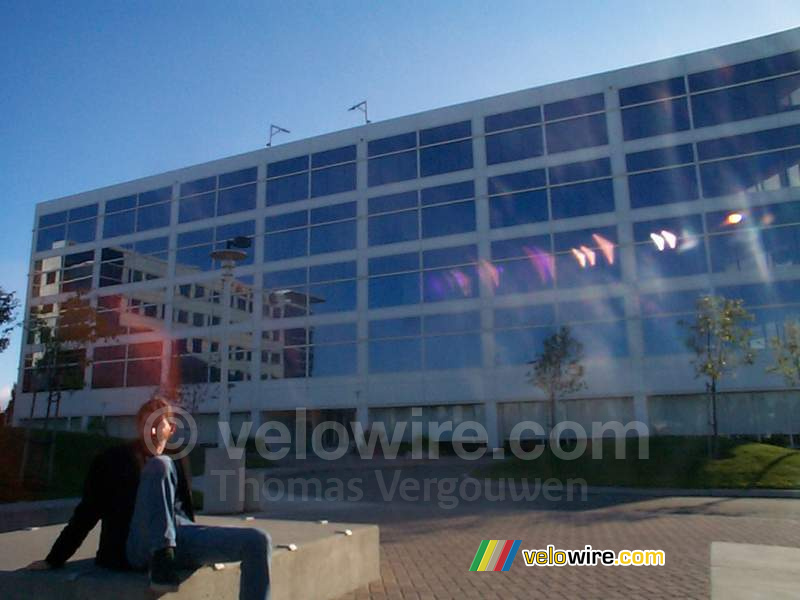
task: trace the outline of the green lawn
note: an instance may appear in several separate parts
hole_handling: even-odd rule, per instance
[[[800,489],[800,451],[769,444],[721,439],[719,458],[713,460],[708,457],[706,440],[702,438],[659,437],[650,439],[649,459],[637,458],[638,440],[627,439],[625,459],[615,459],[613,440],[603,442],[603,455],[601,459],[593,459],[590,447],[579,459],[566,461],[555,457],[548,448],[540,458],[530,461],[513,458],[479,468],[472,474],[477,477],[504,478],[583,478],[589,485],[607,486],[675,488]]]

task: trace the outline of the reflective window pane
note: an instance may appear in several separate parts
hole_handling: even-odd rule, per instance
[[[92,241],[95,239],[96,226],[96,219],[90,219],[74,222],[72,222],[67,225],[67,234],[66,238],[68,242],[75,244],[84,243]]]
[[[480,311],[473,311],[454,313],[447,313],[432,315],[425,315],[423,318],[425,335],[451,333],[455,333],[467,331],[480,330],[481,326],[481,320]]]
[[[532,250],[531,257],[517,260],[509,260],[493,264],[497,274],[493,279],[494,293],[499,296],[503,295],[528,293],[552,287],[553,281],[553,258],[544,253],[536,254]]]
[[[407,273],[405,274],[370,278],[368,282],[368,299],[369,309],[420,303],[420,273]]]
[[[765,153],[759,155],[700,164],[700,170],[704,196],[712,197],[744,192],[761,191],[800,186],[800,148]]]
[[[411,151],[374,158],[369,159],[368,164],[368,183],[369,187],[405,180],[417,178],[417,153],[415,149]]]
[[[144,231],[168,226],[170,222],[170,217],[171,207],[168,202],[163,204],[155,204],[137,209],[137,222],[136,231]]]
[[[181,223],[213,217],[215,214],[215,193],[211,193],[185,198],[181,198],[179,202],[179,223]]]
[[[219,196],[217,213],[219,216],[238,212],[250,210],[256,208],[256,184],[252,184],[219,191]]]
[[[312,266],[309,270],[309,281],[313,283],[317,282],[346,279],[356,277],[356,261],[348,261]]]
[[[605,227],[595,229],[583,230],[554,234],[554,241],[556,253],[555,267],[557,283],[560,288],[611,283],[620,280],[620,259],[617,249],[616,227]]]
[[[324,284],[313,285],[309,287],[309,294],[310,310],[311,314],[326,314],[336,312],[355,310],[356,306],[356,300],[357,288],[355,280],[350,280]]]
[[[543,304],[541,305],[525,305],[521,306],[495,309],[494,314],[494,327],[498,329],[529,325],[530,326],[555,325],[555,310],[553,305],[549,304]]]
[[[470,265],[460,267],[428,271],[423,271],[423,301],[428,302],[434,302],[478,297],[479,291],[479,281],[477,275],[477,267]]]
[[[353,375],[357,372],[357,344],[338,344],[329,346],[312,346],[309,350],[309,377],[323,377]]]
[[[697,146],[699,159],[704,160],[739,155],[792,146],[800,145],[800,125],[764,130],[698,142]]]
[[[544,169],[538,169],[490,177],[488,180],[488,190],[490,195],[504,193],[521,190],[546,187],[546,175]]]
[[[356,145],[350,145],[344,147],[333,149],[312,154],[311,159],[311,164],[312,168],[317,168],[356,160]]]
[[[489,165],[525,159],[543,155],[543,149],[542,129],[538,126],[534,126],[486,136],[485,140],[486,154],[486,160]]]
[[[432,370],[438,370],[480,367],[482,360],[482,348],[480,334],[468,334],[428,337],[424,338],[425,352],[425,369]]]
[[[415,131],[370,141],[368,143],[368,156],[372,157],[378,155],[416,147],[417,141],[417,135]]]
[[[494,331],[495,345],[494,363],[498,366],[507,365],[521,365],[530,363],[538,354],[542,352],[544,340],[555,331],[550,328],[531,328],[527,329],[518,329]]]
[[[539,236],[529,236],[503,240],[499,240],[491,242],[491,254],[493,260],[500,260],[505,258],[524,257],[534,256],[538,253],[550,253],[550,239],[548,235],[541,235]]]
[[[709,250],[711,254],[712,270],[716,272],[740,272],[738,271],[761,273],[768,270],[787,269],[794,265],[800,264],[800,226],[791,226],[760,230],[747,229],[724,235],[714,235],[709,237]]]
[[[356,247],[356,221],[345,221],[311,228],[311,241],[310,250],[311,254],[317,254],[343,250],[352,249]]]
[[[252,167],[244,169],[222,174],[219,177],[219,187],[224,188],[238,185],[256,181],[257,177],[257,167]]]
[[[631,208],[637,208],[695,200],[699,197],[699,194],[695,166],[688,166],[636,174],[628,177]]]
[[[399,337],[418,336],[421,332],[421,323],[419,317],[402,317],[402,318],[375,320],[369,322],[369,337],[373,339]]]
[[[462,199],[473,198],[475,194],[473,180],[426,188],[421,190],[420,198],[422,206],[427,206]]]
[[[691,316],[668,316],[642,319],[642,326],[645,354],[651,356],[673,355],[691,352],[687,348],[685,341],[687,337],[687,328],[680,323],[681,319],[691,322]]]
[[[632,107],[622,110],[623,136],[625,140],[632,140],[674,132],[688,130],[690,125],[688,106],[686,98],[682,97]]]
[[[180,184],[180,196],[187,196],[215,190],[217,186],[217,179],[215,175],[210,177],[204,178]]]
[[[552,218],[557,219],[568,218],[614,211],[614,203],[613,186],[611,178],[594,181],[551,188],[551,196]]]
[[[471,121],[467,121],[460,122],[436,127],[422,130],[419,133],[419,145],[423,146],[472,136],[471,135]]]
[[[691,144],[684,144],[679,146],[674,146],[628,154],[626,156],[627,171],[637,171],[682,164],[694,162],[694,153]]]
[[[605,113],[550,123],[546,124],[546,133],[548,153],[555,153],[608,144],[608,139],[606,127]]]
[[[304,172],[294,175],[268,180],[266,190],[266,200],[267,206],[270,206],[302,200],[308,198],[308,173]]]
[[[37,240],[36,251],[42,251],[49,250],[56,247],[57,243],[63,241],[66,235],[66,225],[62,225],[60,226],[52,227],[41,229],[37,232]]]
[[[640,279],[693,275],[707,272],[705,246],[703,242],[703,225],[699,215],[634,223],[635,250],[638,275]]]
[[[270,178],[288,175],[308,170],[309,166],[309,156],[301,156],[267,164],[267,177]]]
[[[383,196],[376,197],[368,199],[368,212],[370,215],[384,212],[388,212],[405,208],[412,208],[418,206],[418,195],[417,191],[405,192]]]
[[[305,227],[308,223],[308,211],[296,211],[298,212],[286,213],[265,218],[265,232],[271,232],[300,227]]]
[[[733,65],[728,65],[698,73],[690,74],[689,79],[690,90],[695,91],[726,86],[751,80],[764,78],[783,73],[800,70],[800,52],[796,51]]]
[[[422,340],[418,338],[413,339],[399,339],[375,341],[369,341],[368,350],[369,372],[376,373],[420,371],[422,366]]]
[[[264,248],[265,258],[266,261],[279,260],[301,256],[306,256],[308,252],[308,229],[300,229],[266,235]]]
[[[702,127],[794,110],[800,108],[800,75],[793,75],[785,77],[711,92],[692,95],[692,106],[695,127]]]
[[[472,146],[472,140],[468,139],[420,149],[420,175],[424,177],[466,169],[471,169],[473,165]]]
[[[575,338],[583,344],[585,356],[589,358],[608,358],[623,357],[628,355],[627,333],[624,320],[610,323],[583,323],[572,328]]]
[[[355,218],[356,214],[356,202],[349,202],[345,203],[321,207],[310,210],[310,220],[311,224],[319,224],[351,218]]]
[[[418,214],[418,210],[413,210],[370,217],[368,224],[368,242],[370,246],[393,243],[415,239],[419,238]]]
[[[606,158],[602,158],[589,161],[585,161],[554,166],[548,169],[550,185],[554,185],[590,179],[594,179],[611,175],[610,159]]]
[[[486,133],[537,123],[541,122],[541,110],[538,105],[533,107],[525,108],[498,114],[487,116],[484,120]]]
[[[686,90],[683,76],[620,89],[619,92],[620,105],[623,106],[662,99],[685,94]]]
[[[548,220],[548,214],[547,195],[545,190],[535,190],[533,191],[521,192],[491,197],[489,201],[490,227],[495,228],[507,227],[525,223],[539,222]]]
[[[134,233],[136,213],[134,210],[125,212],[110,214],[106,214],[104,220],[103,237],[107,238]]]
[[[422,237],[426,238],[474,231],[476,227],[475,205],[474,201],[470,201],[423,208],[422,213]]]
[[[369,275],[371,276],[419,269],[419,254],[416,252],[378,257],[369,259]]]
[[[350,191],[356,189],[356,163],[349,163],[331,167],[312,171],[311,178],[311,196],[316,197]]]
[[[544,113],[547,120],[561,119],[566,117],[604,110],[605,106],[604,97],[602,93],[595,94],[551,103],[544,105]]]

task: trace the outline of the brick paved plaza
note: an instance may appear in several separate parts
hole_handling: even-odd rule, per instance
[[[375,471],[356,473],[335,473],[339,477],[358,476],[364,478],[364,499],[358,502],[275,502],[269,513],[273,518],[322,519],[378,523],[381,528],[381,558],[382,580],[339,599],[346,600],[412,599],[417,600],[554,597],[597,598],[707,598],[709,594],[709,547],[712,540],[800,547],[800,501],[788,499],[662,498],[589,495],[587,501],[549,502],[544,500],[491,502],[478,500],[445,511],[434,501],[409,502],[397,499],[387,503],[380,498],[375,485]],[[526,567],[519,555],[508,573],[468,572],[469,566],[482,539],[522,539],[522,548],[542,548],[553,543],[557,548],[579,549],[590,543],[595,549],[663,549],[666,553],[666,567]],[[403,478],[443,477],[442,469],[422,467],[403,470]],[[383,469],[384,480],[391,480],[391,469]]]

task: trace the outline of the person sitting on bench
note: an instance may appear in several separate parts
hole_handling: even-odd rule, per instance
[[[100,540],[95,562],[99,566],[115,569],[149,570],[150,589],[158,592],[177,591],[179,586],[178,569],[199,567],[216,563],[241,561],[240,600],[269,600],[272,545],[270,535],[257,528],[206,526],[195,523],[186,461],[176,461],[164,453],[167,442],[175,430],[171,403],[156,393],[138,411],[136,421],[140,437],[132,442],[108,449],[93,460],[84,484],[83,497],[45,559],[33,562],[27,568],[37,570],[61,567],[76,551],[97,522],[101,520]]]

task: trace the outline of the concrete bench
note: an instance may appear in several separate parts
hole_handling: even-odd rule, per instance
[[[240,517],[216,517],[200,516],[198,522],[210,525],[257,527],[269,532],[273,539],[272,600],[316,599],[325,600],[334,599],[380,578],[379,549],[379,532],[376,525],[283,521],[263,519],[246,520]],[[7,600],[27,600],[31,598],[57,598],[61,600],[137,600],[154,598],[155,594],[149,590],[147,576],[143,573],[114,571],[95,567],[93,560],[100,528],[95,528],[71,561],[61,569],[49,571],[35,571],[18,570],[34,560],[43,558],[63,526],[58,525],[0,534],[0,598]],[[162,595],[163,600],[193,599],[224,600],[238,598],[239,578],[239,563],[230,563],[220,570],[209,567],[183,573],[184,580],[178,592]],[[296,550],[287,549],[288,544],[295,544]]]
[[[795,599],[800,597],[800,548],[720,542],[713,542],[711,546],[711,600],[745,600],[762,599],[766,600]]]

